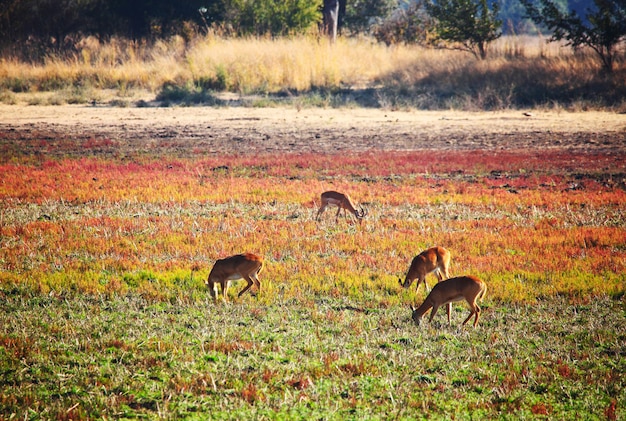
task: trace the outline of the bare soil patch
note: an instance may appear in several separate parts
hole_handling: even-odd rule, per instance
[[[558,149],[623,154],[626,150],[626,115],[606,112],[551,112],[535,111],[529,114],[519,110],[499,112],[415,111],[392,111],[377,109],[324,109],[184,107],[156,108],[121,108],[78,105],[44,106],[0,105],[0,147],[5,157],[17,154],[78,155],[100,153],[104,155],[170,155],[184,157],[221,154],[254,154],[292,152],[342,153],[375,150],[518,150]]]

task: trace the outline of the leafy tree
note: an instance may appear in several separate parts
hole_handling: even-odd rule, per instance
[[[588,46],[597,54],[601,61],[604,71],[612,72],[618,52],[618,46],[626,37],[626,0],[594,0],[595,8],[588,8],[584,21],[575,10],[564,12],[551,0],[538,0],[541,6],[537,7],[531,0],[521,0],[529,17],[538,24],[542,24],[552,31],[551,41],[567,40],[567,44],[575,48],[582,46]]]
[[[389,17],[394,10],[398,7],[398,0],[354,0],[349,2],[345,10],[345,15],[343,18],[343,23],[346,29],[352,33],[367,33],[372,29],[375,23],[379,23]]]
[[[185,30],[184,22],[200,22],[197,10],[206,0],[140,0],[129,1],[123,0],[0,0],[0,47],[3,51],[33,60],[40,59],[50,53],[72,52],[78,39],[87,35],[94,35],[105,38],[116,35],[137,39],[146,39],[171,36]]]
[[[97,3],[93,0],[0,0],[0,47],[5,52],[18,55],[28,59],[36,59],[52,52],[58,53],[72,47],[75,41],[73,35],[90,32],[84,28],[91,27],[94,23],[94,10]]]
[[[238,35],[263,35],[270,34],[276,36],[304,32],[311,27],[317,24],[321,17],[320,13],[322,0],[313,1],[307,0],[222,0],[219,5],[222,9],[222,19],[221,24],[229,26]]]
[[[119,35],[136,39],[162,38],[182,33],[184,22],[193,22],[197,26],[200,22],[200,16],[197,11],[207,2],[202,0],[135,0],[131,1],[123,0],[82,0],[99,3],[99,8],[102,24],[99,28],[100,35]]]
[[[486,0],[428,0],[425,5],[428,12],[435,21],[433,37],[430,42],[437,47],[455,49],[470,52],[477,58],[485,59],[487,55],[487,45],[501,36],[502,21],[497,18],[499,11],[499,6],[497,2],[493,2],[490,9]]]

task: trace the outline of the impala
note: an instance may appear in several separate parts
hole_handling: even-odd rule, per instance
[[[351,212],[359,222],[367,215],[367,211],[360,205],[360,211],[357,210],[350,197],[346,194],[340,193],[336,191],[326,191],[321,194],[321,205],[317,213],[317,221],[328,205],[338,206],[336,217],[337,222],[341,210],[344,209],[344,217],[347,211]]]
[[[477,325],[481,309],[477,304],[477,300],[483,298],[487,289],[486,284],[475,276],[462,276],[452,278],[442,281],[435,285],[421,306],[417,309],[410,305],[413,320],[419,325],[422,317],[426,312],[432,308],[429,320],[431,322],[439,307],[448,303],[448,322],[450,325],[450,303],[459,301],[466,300],[470,307],[471,311],[468,317],[464,320],[463,326],[470,320],[472,316],[475,316],[474,327]]]
[[[449,277],[450,252],[442,247],[437,246],[428,249],[415,256],[411,263],[410,267],[403,283],[401,279],[397,281],[405,288],[409,288],[415,279],[417,279],[416,290],[418,290],[420,283],[424,284],[427,291],[429,290],[426,280],[426,276],[430,273],[435,272],[440,282],[444,279]]]
[[[239,297],[251,288],[254,283],[259,292],[261,287],[258,276],[263,267],[263,258],[257,255],[250,253],[244,253],[217,260],[214,265],[207,279],[206,284],[213,299],[217,302],[218,292],[218,283],[221,287],[221,293],[225,302],[227,298],[227,292],[230,281],[234,280],[243,279],[247,280],[247,285],[239,292],[238,297]]]

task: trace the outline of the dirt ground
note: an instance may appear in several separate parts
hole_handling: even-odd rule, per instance
[[[0,105],[0,150],[5,155],[39,153],[43,145],[65,142],[61,153],[68,154],[67,144],[76,143],[76,154],[90,141],[91,152],[100,147],[104,153],[114,148],[117,152],[171,154],[182,156],[194,154],[304,152],[330,153],[373,150],[470,150],[474,149],[507,150],[561,149],[621,154],[626,153],[626,115],[607,112],[532,111],[528,113],[519,110],[491,112],[425,111],[392,111],[377,109],[323,109],[212,107],[125,108],[79,105],[48,106]],[[45,153],[54,154],[55,149],[47,146]]]

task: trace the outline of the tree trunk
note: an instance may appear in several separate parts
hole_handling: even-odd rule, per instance
[[[323,11],[323,28],[324,32],[330,39],[333,44],[336,40],[339,16],[339,0],[324,0]]]

